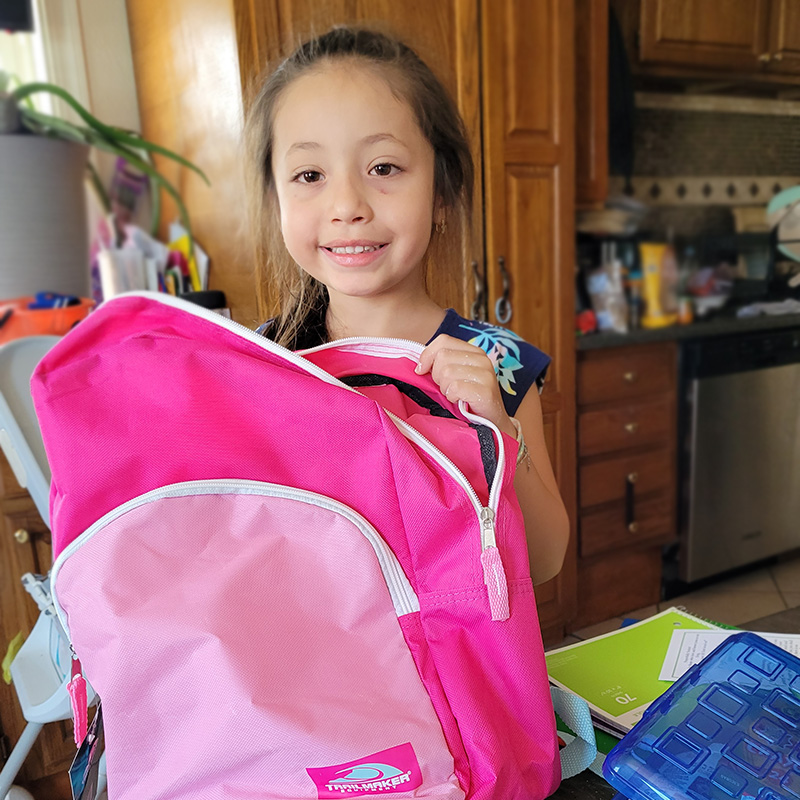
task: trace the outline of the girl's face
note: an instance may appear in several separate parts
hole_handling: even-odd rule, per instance
[[[305,271],[328,287],[332,304],[338,296],[359,297],[409,296],[425,291],[422,261],[430,240],[434,207],[434,151],[420,129],[409,106],[393,94],[388,84],[368,67],[342,62],[311,71],[286,87],[274,115],[272,167],[279,204],[282,232],[289,253]]]

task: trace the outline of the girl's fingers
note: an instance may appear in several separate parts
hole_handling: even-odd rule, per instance
[[[417,374],[424,374],[430,371],[441,354],[444,360],[454,360],[459,357],[455,354],[462,353],[465,357],[477,354],[477,356],[482,357],[491,365],[486,355],[481,349],[462,340],[440,333],[422,352],[416,370]]]
[[[465,401],[474,413],[481,415],[500,423],[506,416],[493,364],[483,350],[466,342],[447,336],[439,336],[422,352],[417,372],[422,375],[429,371],[432,378],[450,402]]]

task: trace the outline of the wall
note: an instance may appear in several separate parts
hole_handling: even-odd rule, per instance
[[[678,236],[691,237],[706,233],[729,235],[736,229],[732,207],[742,205],[765,206],[774,194],[796,184],[800,175],[800,107],[797,103],[745,101],[734,98],[701,97],[640,94],[634,116],[634,153],[633,196],[652,207],[642,226],[662,236],[670,230]],[[612,191],[619,191],[624,181],[618,176],[611,178]],[[736,113],[737,106],[750,106],[749,113]],[[763,107],[766,113],[752,113]]]
[[[254,287],[253,254],[248,243],[241,136],[243,111],[234,11],[230,0],[126,0],[143,135],[184,156],[204,170],[212,185],[209,189],[194,172],[156,158],[159,168],[185,198],[196,238],[211,259],[209,288],[224,291],[234,319],[251,328],[264,321],[257,318]],[[174,204],[165,201],[162,220],[174,217]]]
[[[793,175],[800,174],[800,120],[793,116],[788,116],[682,111],[666,109],[637,108],[635,115],[634,140],[635,153],[634,170],[636,175],[657,176]]]

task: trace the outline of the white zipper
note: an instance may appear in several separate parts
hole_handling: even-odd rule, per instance
[[[481,559],[484,566],[484,580],[488,588],[490,581],[484,559],[488,553],[488,548],[497,548],[495,522],[505,465],[505,454],[502,434],[493,423],[468,411],[465,402],[459,401],[459,410],[466,419],[489,428],[494,432],[497,443],[497,465],[494,480],[489,493],[488,505],[484,508],[477,493],[461,470],[437,447],[408,423],[387,410],[383,409],[403,434],[439,462],[465,491],[473,504],[481,529]],[[123,293],[103,303],[95,313],[102,313],[105,308],[128,297],[141,297],[174,307],[232,331],[265,350],[274,353],[327,383],[338,386],[363,396],[356,388],[351,387],[312,362],[239,323],[210,310],[168,294],[147,291]],[[329,342],[301,352],[309,353],[350,345],[374,345],[378,354],[386,355],[386,350],[393,350],[418,360],[424,346],[411,340],[376,337],[350,337]],[[492,613],[493,619],[498,619],[493,607]]]
[[[494,432],[498,445],[498,455],[495,481],[491,485],[488,507],[483,507],[477,493],[459,468],[440,450],[408,423],[385,409],[386,413],[402,428],[409,430],[413,434],[406,437],[415,441],[445,466],[451,474],[463,487],[472,501],[483,529],[487,512],[491,512],[492,521],[497,510],[499,499],[499,492],[505,465],[505,455],[502,435],[495,425],[488,420],[468,411],[465,403],[459,401],[459,410],[465,418],[472,422],[489,428]],[[382,344],[390,345],[387,349],[413,357],[418,360],[424,346],[410,340],[387,338],[349,337],[320,345],[301,352],[310,353],[352,345],[376,345],[376,354],[383,354]],[[492,525],[491,544],[496,544]]]
[[[358,390],[348,385],[304,357],[256,333],[242,324],[200,306],[165,293],[142,291],[122,294],[105,302],[95,313],[102,313],[103,308],[129,297],[143,297],[181,310],[233,331],[266,350],[275,353],[329,384],[338,386],[363,396]],[[491,533],[484,533],[484,511],[492,511],[492,520],[497,511],[505,463],[503,438],[496,426],[488,420],[468,412],[464,403],[459,401],[459,409],[464,416],[471,421],[490,428],[495,434],[498,445],[498,455],[496,476],[490,491],[488,506],[483,508],[477,493],[459,468],[440,450],[408,423],[390,412],[385,411],[407,437],[418,444],[446,468],[448,472],[466,491],[475,508],[482,531],[482,550],[496,543],[493,523]],[[425,346],[411,340],[374,337],[349,337],[320,345],[303,351],[309,353],[349,345],[375,345],[379,351],[387,349],[418,359]],[[381,348],[384,343],[389,348]]]
[[[153,490],[130,500],[107,513],[68,545],[57,558],[51,571],[52,597],[56,612],[67,636],[73,653],[66,614],[58,601],[57,592],[57,580],[59,572],[65,561],[90,540],[101,530],[118,518],[139,507],[162,499],[204,495],[258,495],[299,501],[332,511],[345,518],[359,529],[374,550],[398,617],[419,611],[419,601],[395,554],[378,532],[365,518],[348,506],[321,494],[282,485],[255,481],[237,480],[197,480],[173,484]]]

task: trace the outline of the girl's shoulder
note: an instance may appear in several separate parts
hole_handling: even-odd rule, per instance
[[[507,413],[513,415],[527,392],[534,383],[541,392],[551,359],[548,355],[509,329],[478,320],[469,320],[461,316],[453,309],[448,309],[442,323],[433,338],[442,334],[452,336],[479,347],[486,353],[494,365]]]

